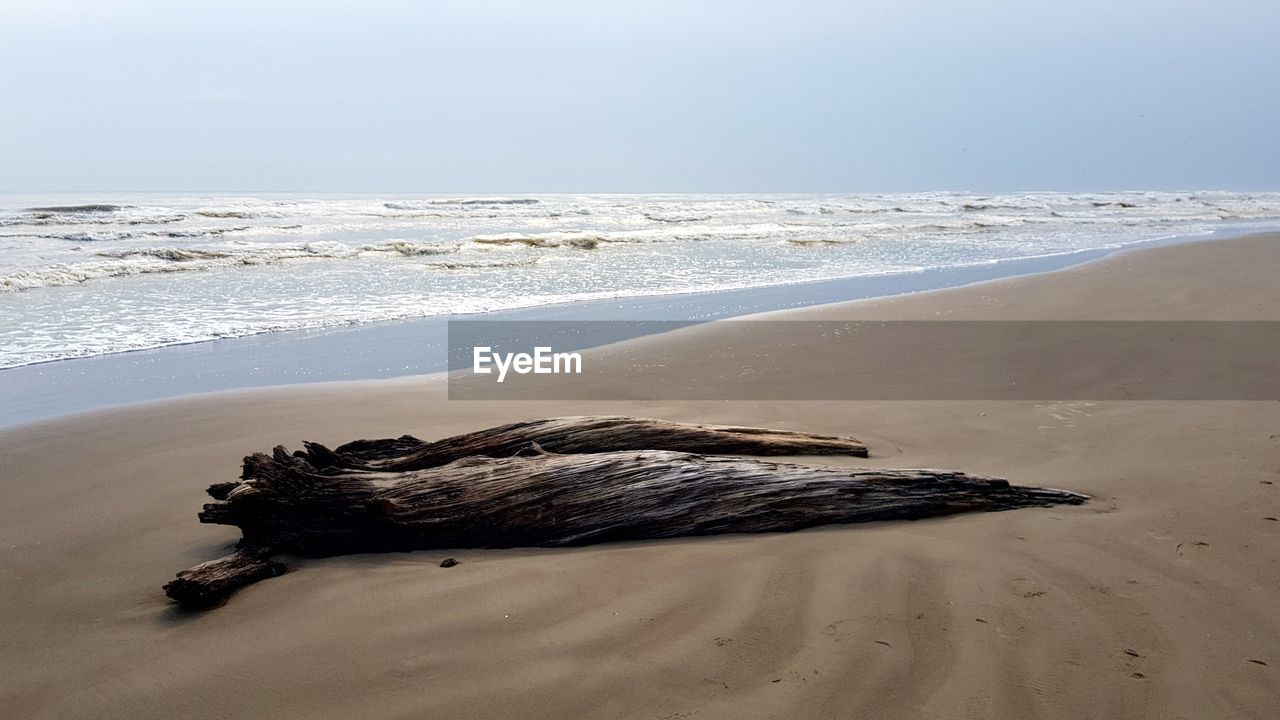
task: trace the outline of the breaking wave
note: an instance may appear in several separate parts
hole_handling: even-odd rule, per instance
[[[643,213],[643,217],[650,221],[664,223],[692,223],[711,221],[714,215],[706,214],[671,214]]]
[[[201,210],[194,213],[195,215],[213,219],[251,219],[257,216],[255,214],[247,211],[231,210],[218,211],[208,210]]]
[[[483,269],[527,267],[537,264],[542,258],[534,257],[520,260],[483,262],[442,262],[428,263],[429,266],[451,270],[468,269]]]
[[[99,279],[158,273],[182,272],[234,267],[266,265],[296,260],[337,259],[386,256],[411,258],[447,255],[458,252],[459,244],[444,245],[398,241],[352,247],[337,241],[320,241],[293,245],[272,245],[249,247],[231,245],[214,248],[151,247],[98,251],[93,254],[94,259],[70,263],[61,263],[11,272],[0,277],[0,290],[18,291],[44,287],[72,285]],[[486,265],[492,267],[513,266],[519,263],[501,262]]]
[[[457,244],[444,246],[406,241],[391,241],[376,245],[366,245],[363,249],[370,252],[394,252],[406,257],[444,255],[458,252],[459,248]]]
[[[150,249],[108,252],[97,253],[101,257],[120,259],[135,257],[146,257],[177,262],[187,262],[197,260],[211,260],[229,257],[228,253],[214,251],[188,250],[173,248],[154,248]]]
[[[395,210],[416,210],[444,206],[460,206],[464,207],[477,206],[526,205],[540,204],[540,200],[532,198],[459,198],[457,199],[434,199],[418,201],[406,201],[384,202],[384,208]]]
[[[550,248],[567,247],[591,250],[597,249],[602,243],[619,242],[628,242],[628,240],[600,235],[561,233],[555,233],[539,235],[532,235],[514,233],[498,235],[476,236],[470,238],[472,242],[483,245],[519,245],[536,248]]]
[[[113,242],[141,238],[194,239],[216,237],[232,233],[269,230],[282,231],[302,229],[301,224],[291,226],[269,226],[265,227],[245,226],[188,229],[184,230],[151,230],[147,231],[106,229],[100,230],[86,230],[69,232],[32,234],[29,236],[82,243],[87,242]]]
[[[123,209],[124,206],[109,204],[94,203],[92,204],[70,205],[40,206],[27,208],[28,212],[41,213],[53,213],[66,214],[89,213],[112,213]]]
[[[812,246],[831,245],[839,245],[853,243],[862,242],[865,238],[851,237],[838,239],[834,238],[816,238],[812,239],[802,238],[791,238],[786,241],[789,244],[806,247]]]
[[[187,272],[239,265],[263,265],[294,259],[348,257],[358,252],[340,243],[309,243],[300,246],[242,250],[211,250],[165,247],[96,252],[93,260],[57,264],[21,270],[0,276],[0,289],[11,291],[31,290],[36,288],[73,285],[93,280],[159,273]]]

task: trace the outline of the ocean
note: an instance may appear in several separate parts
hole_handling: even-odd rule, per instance
[[[756,195],[505,195],[501,196],[367,195],[0,195],[0,368],[276,331],[532,307],[589,300],[728,290],[979,265],[1118,247],[1226,229],[1272,228],[1280,221],[1280,193],[1170,192],[965,194],[961,193]]]

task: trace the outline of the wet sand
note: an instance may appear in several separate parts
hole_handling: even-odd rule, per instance
[[[0,705],[14,718],[272,717],[637,718],[1087,718],[1272,717],[1280,697],[1280,552],[1280,402],[708,401],[448,402],[438,378],[257,389],[97,412],[0,431],[5,497],[0,516]],[[236,477],[241,455],[273,446],[411,434],[433,438],[532,416],[618,412],[688,421],[743,423],[853,435],[868,442],[872,458],[821,461],[882,467],[945,467],[1091,494],[1088,505],[811,530],[797,533],[598,546],[574,550],[444,551],[300,561],[289,574],[252,586],[215,611],[194,616],[170,609],[159,587],[178,570],[222,553],[237,533],[195,522],[206,485]],[[1280,236],[1269,235],[1135,251],[1075,269],[930,293],[789,312],[785,317],[811,319],[1280,319]],[[628,342],[659,343],[686,363],[671,373],[697,372],[709,346],[735,331],[729,321]],[[782,358],[802,382],[820,383],[840,362],[809,346]],[[618,346],[584,353],[587,363],[609,363]],[[437,567],[450,554],[462,565]]]

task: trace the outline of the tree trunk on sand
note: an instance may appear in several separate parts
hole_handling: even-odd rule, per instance
[[[423,441],[408,435],[395,439],[354,441],[332,450],[308,442],[305,457],[316,468],[362,469],[392,471],[417,470],[441,466],[462,458],[474,456],[508,457],[536,442],[545,452],[566,454],[637,450],[669,450],[685,452],[769,456],[792,455],[843,455],[867,457],[867,447],[861,442],[852,438],[748,427],[678,423],[659,420],[616,416],[574,416],[519,422],[431,442]]]
[[[513,444],[539,423],[524,423],[428,444],[410,438],[352,443],[332,451],[314,443],[295,455],[278,446],[272,455],[247,456],[241,482],[215,484],[208,492],[216,499],[199,514],[201,522],[238,526],[244,534],[236,554],[189,569],[164,588],[171,598],[188,605],[213,605],[241,586],[281,573],[284,567],[267,559],[276,552],[311,556],[450,548],[561,547],[607,542],[721,534],[790,531],[826,524],[921,518],[965,512],[1084,502],[1085,497],[1071,492],[1012,486],[1005,480],[942,470],[873,470],[809,466],[655,449],[616,450],[616,445],[640,442],[608,431],[608,422],[620,420],[627,434],[644,427],[650,444],[750,448],[757,454],[784,447],[794,455],[815,437],[746,428],[706,428],[627,419],[571,419],[543,421],[553,444],[578,454],[549,454],[538,441]],[[430,463],[450,453],[476,447],[501,448],[507,457],[466,456],[439,467]],[[853,441],[821,437],[820,442],[847,454]],[[596,453],[591,437],[613,451]],[[669,437],[654,428],[676,427]]]

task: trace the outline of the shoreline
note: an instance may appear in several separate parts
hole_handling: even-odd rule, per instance
[[[634,401],[600,384],[596,401],[450,402],[439,376],[242,390],[104,410],[0,430],[8,493],[0,511],[0,656],[9,668],[0,685],[11,713],[26,717],[170,718],[505,717],[514,706],[530,717],[826,718],[830,716],[1044,718],[1271,717],[1280,687],[1275,543],[1280,525],[1280,402],[1172,401]],[[523,419],[587,413],[628,415],[850,435],[866,443],[870,458],[793,458],[841,467],[944,468],[1088,494],[1086,505],[752,535],[596,545],[577,549],[443,550],[302,560],[288,573],[244,589],[222,608],[196,616],[172,610],[159,587],[177,571],[225,553],[238,532],[196,522],[208,485],[236,478],[240,457],[269,448],[411,434],[429,440]],[[1280,305],[1272,270],[1280,261],[1280,234],[1128,252],[1068,270],[946,290],[793,311],[802,319],[1278,319]],[[589,350],[592,362],[615,362],[620,346],[661,345],[675,352],[670,373],[728,387],[705,363],[739,322],[707,323]],[[777,358],[778,368],[808,387],[821,388],[840,367],[829,346],[809,344]],[[1083,360],[1064,349],[1046,370],[1067,374]],[[453,556],[461,565],[441,570],[440,559]]]
[[[447,322],[451,319],[482,320],[684,320],[696,323],[774,313],[826,305],[913,295],[1077,268],[1124,253],[1191,243],[1215,242],[1265,233],[1257,230],[1224,229],[1208,234],[1180,235],[1110,247],[913,272],[851,277],[740,289],[582,301],[542,307],[265,333],[80,358],[65,359],[0,369],[0,393],[9,399],[0,413],[0,429],[73,414],[194,395],[291,385],[406,378],[442,372],[446,367]],[[613,339],[588,340],[564,350],[583,350]]]

